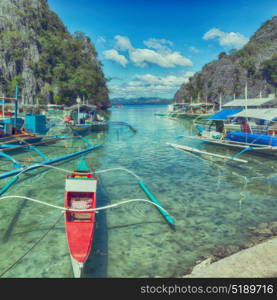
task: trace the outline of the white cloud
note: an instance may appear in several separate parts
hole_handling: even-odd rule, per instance
[[[106,43],[106,39],[104,37],[100,36],[97,40],[98,43],[104,43],[102,44]]]
[[[153,97],[172,97],[180,86],[182,84],[188,81],[189,77],[193,76],[194,72],[186,72],[178,76],[173,75],[163,76],[156,76],[151,74],[137,75],[134,76],[134,80],[127,83],[123,85],[112,85],[114,84],[109,85],[112,97],[130,97],[131,94],[133,98],[134,97],[142,96]]]
[[[120,55],[117,51],[128,51],[129,59],[132,62],[138,67],[145,67],[150,64],[154,64],[164,68],[173,68],[179,66],[193,66],[191,60],[183,56],[178,52],[171,50],[167,45],[171,46],[174,44],[170,41],[165,39],[160,39],[152,38],[144,41],[145,45],[152,49],[145,48],[141,49],[133,47],[131,42],[129,38],[125,36],[117,35],[114,38],[116,39],[114,52],[110,52],[111,50],[105,55],[106,58],[111,59],[118,62],[122,65],[126,66],[126,57]]]
[[[149,48],[155,49],[161,51],[167,51],[170,49],[166,46],[173,46],[173,42],[169,40],[163,39],[161,39],[151,38],[142,42]]]
[[[125,56],[122,55],[117,52],[116,50],[112,49],[110,50],[108,50],[103,52],[104,56],[106,59],[114,61],[120,64],[121,66],[126,67],[126,66],[128,63],[128,61]]]
[[[153,74],[136,75],[135,78],[138,81],[134,81],[140,83],[140,85],[150,84],[153,85],[161,85],[174,87],[178,87],[185,82],[187,82],[188,78],[192,76],[193,76],[194,72],[187,72],[178,77],[174,75],[169,75],[164,77],[152,75]]]
[[[133,49],[133,47],[128,37],[117,35],[115,36],[116,42],[116,48],[119,50],[124,50],[122,51],[131,50]]]
[[[204,34],[203,39],[206,40],[214,39],[218,39],[220,45],[223,46],[227,46],[240,48],[241,47],[247,43],[249,39],[247,38],[243,35],[239,33],[230,32],[228,33],[222,31],[216,28],[213,28]]]
[[[149,64],[155,64],[165,68],[170,68],[178,66],[192,66],[192,62],[187,58],[183,57],[179,52],[168,52],[170,53],[164,52],[157,52],[153,50],[147,49],[135,49],[129,52],[130,59],[136,66],[140,67],[144,67],[148,65]]]
[[[225,33],[216,28],[212,28],[214,29],[211,29],[207,32],[204,34],[203,39],[205,40],[214,39],[212,38],[222,37],[224,34]]]
[[[189,51],[190,51],[194,53],[198,53],[201,51],[199,49],[193,46],[191,46],[189,47]]]

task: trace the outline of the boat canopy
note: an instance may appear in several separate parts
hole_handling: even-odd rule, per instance
[[[189,103],[183,102],[185,103],[174,103],[171,105],[176,106],[189,106]]]
[[[267,109],[263,108],[264,109],[252,109],[244,110],[233,115],[231,116],[234,117],[238,117],[251,118],[260,119],[264,120],[271,121],[277,118],[277,108],[271,108]]]
[[[250,98],[248,99],[238,99],[231,101],[227,103],[222,106],[223,108],[234,107],[248,107],[252,106],[259,107],[263,105],[272,105],[277,104],[277,99],[271,98]]]
[[[210,106],[214,106],[216,104],[212,103],[190,103],[189,106],[192,107],[197,107],[206,106],[206,107]]]
[[[69,111],[76,110],[77,112],[78,108],[81,109],[85,109],[91,111],[96,111],[97,107],[94,105],[80,104],[79,107],[77,103],[76,105],[75,105],[68,107],[66,107],[63,109]]]
[[[218,112],[212,116],[208,117],[208,120],[227,120],[229,116],[236,114],[242,111],[242,108],[237,108],[235,109],[224,109]]]

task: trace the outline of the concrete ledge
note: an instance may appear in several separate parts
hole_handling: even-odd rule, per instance
[[[193,270],[191,274],[183,276],[186,278],[268,278],[277,277],[277,236],[267,241],[247,249],[245,249],[228,257],[222,259],[207,266]]]

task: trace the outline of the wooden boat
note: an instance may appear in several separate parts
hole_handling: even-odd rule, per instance
[[[108,123],[102,117],[98,115],[96,110],[96,106],[81,104],[83,105],[75,105],[64,109],[70,113],[64,117],[64,122],[72,131],[74,135],[80,135],[89,133],[91,131],[102,131],[108,129]]]
[[[219,145],[234,149],[236,148],[241,150],[238,155],[248,151],[269,155],[277,155],[277,138],[275,135],[275,129],[277,117],[277,108],[271,108],[269,109],[252,109],[240,111],[232,110],[224,110],[209,118],[211,122],[218,122],[213,126],[210,124],[205,128],[197,124],[195,127],[199,132],[197,136],[193,137],[188,137],[194,139],[203,141],[210,144]],[[226,128],[224,123],[227,118],[234,118],[232,117],[241,118],[240,131],[231,131]]]
[[[178,113],[178,117],[183,118],[187,118],[196,119],[194,118],[201,119],[205,119],[210,116],[212,116],[215,112],[215,104],[211,103],[192,103],[190,104],[189,104],[186,110],[182,112]]]
[[[108,129],[109,125],[109,123],[105,121],[91,121],[93,122],[89,123],[91,126],[91,131],[104,131]]]
[[[81,135],[86,134],[90,132],[92,127],[91,124],[67,124],[67,125],[72,131],[74,135]]]
[[[81,161],[78,166],[76,171],[75,171],[66,178],[65,189],[65,195],[64,204],[65,208],[76,210],[77,211],[65,211],[65,224],[68,246],[71,257],[74,276],[78,278],[82,276],[84,265],[90,253],[92,245],[95,225],[95,211],[85,211],[83,210],[96,208],[96,199],[97,179],[86,165],[84,161]]]
[[[43,138],[40,134],[34,133],[29,130],[28,132],[23,129],[23,125],[24,123],[23,119],[17,117],[16,124],[15,126],[14,121],[13,119],[0,120],[0,149],[9,149],[9,148],[14,146],[15,145],[23,145],[30,144],[38,142]]]

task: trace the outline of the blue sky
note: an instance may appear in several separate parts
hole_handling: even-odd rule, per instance
[[[71,33],[81,31],[90,37],[95,46],[98,53],[98,59],[102,62],[105,75],[109,79],[110,97],[153,97],[172,98],[180,85],[207,63],[217,58],[218,54],[223,51],[228,52],[232,48],[240,49],[260,26],[264,22],[277,14],[277,0],[235,0],[231,1],[221,0],[172,0],[168,1],[158,0],[77,0],[48,0],[51,9],[57,13]]]

